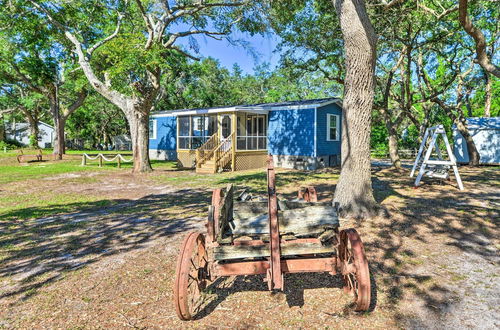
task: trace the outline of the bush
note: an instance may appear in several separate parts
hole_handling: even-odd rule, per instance
[[[8,150],[17,149],[23,147],[23,146],[20,142],[13,140],[7,139],[4,141],[0,141],[0,150],[2,150],[5,148]]]
[[[29,137],[30,143],[29,141],[29,146],[32,147],[38,148],[38,140],[36,135],[30,135]]]

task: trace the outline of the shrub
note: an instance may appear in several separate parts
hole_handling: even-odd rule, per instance
[[[23,147],[23,145],[19,142],[14,140],[8,139],[4,140],[6,141],[0,141],[0,150],[2,150],[5,148],[9,150],[15,149]]]

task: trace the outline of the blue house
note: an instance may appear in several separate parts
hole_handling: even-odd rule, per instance
[[[480,156],[480,163],[492,165],[500,164],[500,117],[493,117],[489,118],[485,117],[479,117],[475,118],[466,118],[466,124],[469,131]],[[468,151],[466,141],[457,129],[453,124],[454,153],[458,163],[468,163],[469,161]]]
[[[264,167],[268,154],[273,154],[275,166],[288,168],[311,169],[337,165],[340,161],[341,135],[341,119],[342,113],[341,100],[337,98],[318,99],[273,103],[155,112],[150,119],[150,159],[177,160],[181,167],[193,168],[202,173],[214,173],[224,170],[241,170]]]

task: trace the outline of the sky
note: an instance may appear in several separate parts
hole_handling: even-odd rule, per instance
[[[249,47],[247,49],[241,45],[234,45],[225,39],[219,41],[206,36],[195,36],[199,47],[199,54],[195,54],[192,49],[190,53],[198,57],[212,57],[219,60],[221,65],[231,70],[234,63],[238,64],[244,73],[252,74],[256,65],[265,63],[269,63],[271,69],[275,68],[279,61],[280,57],[278,53],[273,53],[279,40],[277,36],[273,34],[266,36],[257,35],[251,36],[250,34],[241,32],[233,32],[230,37],[234,40],[240,40],[246,43]],[[180,43],[189,49],[189,42],[187,38],[182,38]],[[252,50],[255,55],[257,56],[252,55]]]

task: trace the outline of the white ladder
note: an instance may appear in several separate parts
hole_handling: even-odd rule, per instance
[[[418,187],[423,175],[430,177],[436,177],[446,179],[449,177],[448,171],[451,166],[454,172],[457,183],[460,190],[464,190],[463,184],[459,174],[455,158],[446,135],[443,125],[438,125],[426,129],[425,133],[412,169],[410,176],[411,178],[415,174],[416,168],[420,165],[420,168],[415,182],[415,186]],[[437,142],[439,136],[443,137],[449,159],[450,160],[444,160],[440,149]],[[430,159],[432,153],[435,148],[438,159]],[[425,154],[424,158],[420,164],[420,159],[425,150]],[[427,146],[427,142],[430,137],[431,139],[430,143]]]

